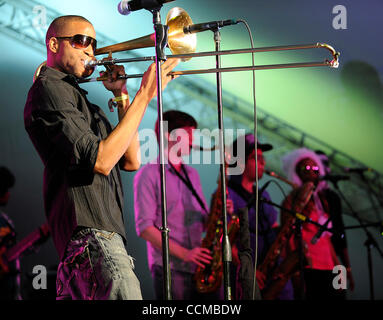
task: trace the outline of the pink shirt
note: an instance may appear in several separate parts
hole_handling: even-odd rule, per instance
[[[318,231],[319,227],[313,224],[306,222],[302,223],[302,238],[305,249],[305,254],[308,260],[309,264],[307,268],[322,270],[332,270],[335,265],[334,255],[334,251],[331,240],[331,234],[325,231],[315,244],[311,244],[312,239]],[[328,218],[328,214],[322,211],[318,210],[313,199],[311,199],[304,209],[302,213],[313,221],[317,222],[323,225]],[[283,205],[285,208],[290,209],[292,205],[292,200],[296,194],[296,189],[286,198]],[[291,247],[295,248],[294,240],[294,236],[289,240]],[[288,212],[283,214],[288,215]]]
[[[316,226],[310,223],[304,223],[302,229],[302,238],[304,242],[307,247],[307,251],[306,256],[311,263],[311,266],[308,266],[309,268],[323,270],[332,270],[335,265],[333,258],[332,251],[331,235],[327,232],[323,233],[316,243],[317,244],[312,244],[311,241],[312,239],[318,231],[319,227]],[[318,222],[321,212],[316,211],[311,211],[309,218],[314,221]],[[326,221],[328,217],[327,213],[322,212],[322,214],[325,218],[320,219],[319,223],[323,224],[322,220]]]

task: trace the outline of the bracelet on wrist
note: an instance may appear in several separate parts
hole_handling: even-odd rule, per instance
[[[124,94],[122,95],[117,97],[111,98],[109,99],[108,104],[109,109],[113,112],[113,107],[117,107],[119,102],[130,99],[128,94]]]

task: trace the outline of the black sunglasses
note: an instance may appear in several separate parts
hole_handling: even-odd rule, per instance
[[[54,37],[57,39],[69,39],[72,47],[78,49],[86,49],[90,44],[92,47],[94,53],[96,50],[97,44],[97,40],[89,36],[80,34],[77,34],[73,36],[63,37]]]
[[[317,166],[313,166],[308,165],[300,167],[300,171],[303,172],[313,171],[315,174],[319,174],[319,167]]]

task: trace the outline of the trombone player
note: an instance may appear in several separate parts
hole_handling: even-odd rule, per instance
[[[103,82],[105,88],[113,94],[117,103],[119,123],[113,128],[102,110],[87,99],[86,92],[78,86],[78,80],[90,75],[94,70],[85,67],[86,61],[94,58],[97,42],[94,28],[88,20],[80,16],[63,16],[53,20],[46,33],[47,62],[29,91],[24,113],[25,128],[44,164],[44,202],[47,220],[60,260],[57,275],[57,299],[142,299],[140,284],[134,273],[133,259],[127,254],[125,246],[126,242],[125,228],[123,218],[123,199],[121,179],[119,170],[134,171],[140,167],[140,150],[137,130],[149,103],[156,95],[157,91],[155,66],[153,63],[144,74],[139,90],[131,104],[125,80],[116,80],[118,76],[125,73],[123,66],[111,66],[108,80]],[[167,75],[179,62],[175,59],[170,59],[163,63],[162,83],[164,88],[173,77]]]

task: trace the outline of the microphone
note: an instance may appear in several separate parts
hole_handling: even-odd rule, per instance
[[[326,228],[329,223],[331,219],[329,217],[324,224],[320,227],[318,231],[311,240],[311,244],[315,245],[321,236],[322,234],[325,230],[324,228]]]
[[[299,186],[294,183],[281,176],[280,176],[274,172],[269,170],[265,170],[265,173],[282,181],[290,185],[295,189]]]
[[[323,180],[330,181],[334,183],[337,183],[338,181],[345,180],[349,180],[350,178],[349,176],[341,175],[324,175],[326,176],[322,176],[318,179]]]
[[[183,30],[185,34],[189,34],[201,32],[214,29],[221,28],[225,26],[233,25],[238,23],[238,21],[232,19],[228,20],[214,21],[204,23],[194,24],[189,26],[185,26]]]
[[[148,10],[153,9],[160,6],[165,3],[170,2],[175,0],[133,0],[129,1],[125,0],[122,0],[118,5],[118,10],[121,15],[129,15],[132,11],[136,11],[142,9],[146,9]]]
[[[374,170],[370,168],[351,168],[345,167],[342,169],[346,172],[351,173],[362,173],[366,171],[368,171],[372,172]]]

